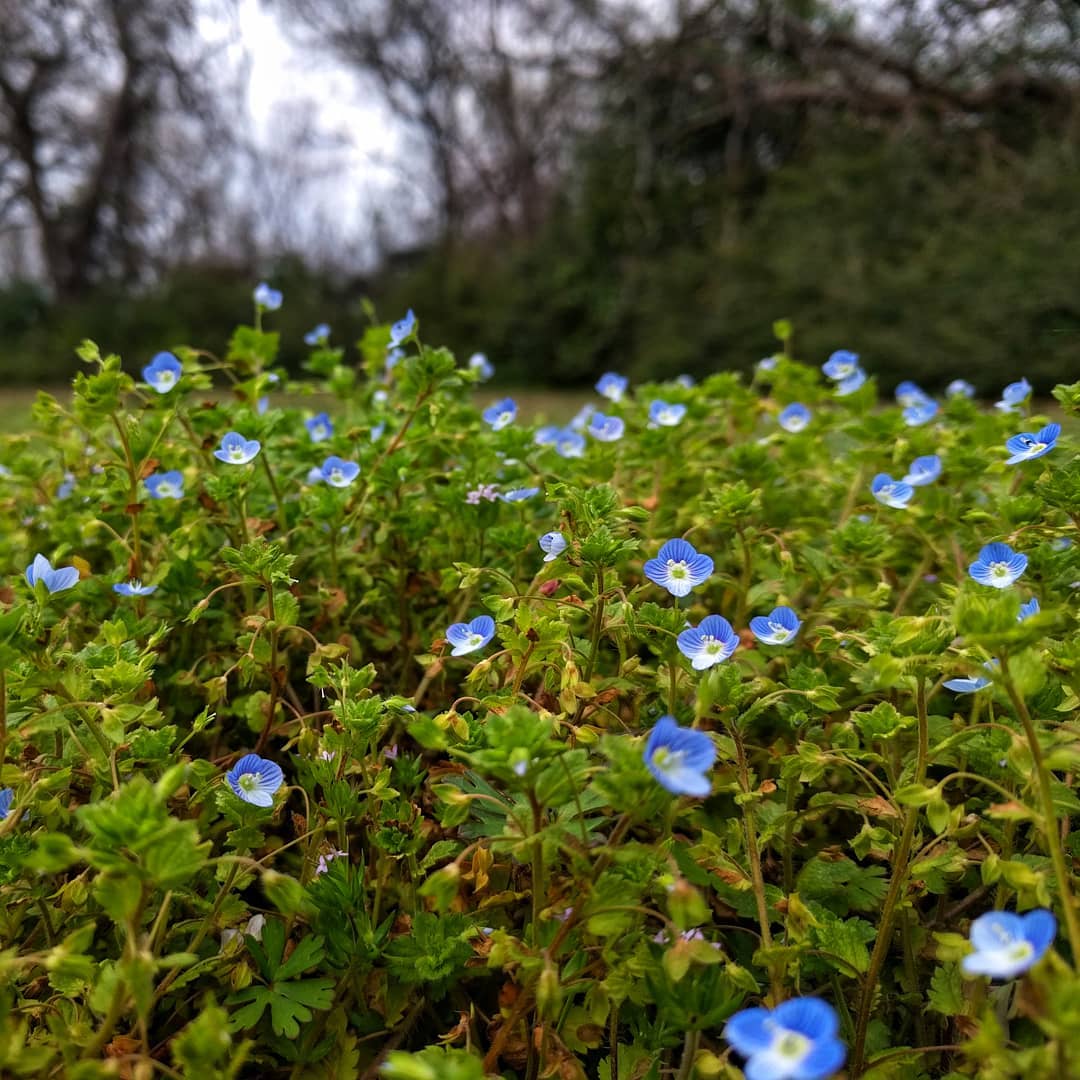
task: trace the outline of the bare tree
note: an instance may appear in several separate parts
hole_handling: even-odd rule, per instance
[[[165,264],[186,260],[212,241],[224,178],[228,134],[218,102],[224,93],[220,72],[209,69],[214,58],[198,36],[194,0],[0,0],[0,231],[21,230],[37,248],[46,279],[57,296],[70,298],[105,277],[135,282],[153,275]]]

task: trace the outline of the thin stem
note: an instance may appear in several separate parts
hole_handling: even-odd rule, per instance
[[[597,658],[600,638],[602,632],[605,603],[604,576],[603,567],[599,566],[597,570],[596,579],[596,605],[590,647],[590,652],[583,680],[588,683],[592,678]]]
[[[896,908],[908,876],[908,866],[918,815],[918,807],[908,807],[906,813],[903,829],[893,862],[893,871],[882,911],[877,935],[864,982],[856,1023],[851,1072],[855,1080],[862,1074],[865,1057],[866,1039],[871,1010],[881,970],[889,947]],[[925,678],[919,675],[916,694],[917,704],[918,744],[914,783],[921,786],[925,780],[929,749],[929,741]]]
[[[275,501],[275,510],[277,521],[283,537],[288,533],[288,526],[281,492],[268,459],[265,453],[261,453],[259,456],[268,479]]]
[[[1008,667],[1008,658],[1003,652],[1000,669],[1007,693],[1021,721],[1032,757],[1041,805],[1044,832],[1060,894],[1061,903],[1074,964],[1080,963],[1080,922],[1077,917],[1076,904],[1072,894],[1071,881],[1061,840],[1051,786],[1051,779],[1033,721],[1025,702],[1018,692]]]
[[[701,1033],[696,1028],[686,1032],[681,1060],[677,1080],[689,1080],[693,1072],[695,1059],[700,1041]]]
[[[768,950],[772,945],[772,938],[756,831],[756,824],[751,801],[747,798],[742,807],[748,862],[757,910],[762,946]],[[744,795],[750,795],[750,780],[745,748],[737,724],[731,723],[729,727],[736,749],[740,786]],[[771,993],[774,1006],[782,1001],[782,988],[778,972],[774,963],[768,964]]]

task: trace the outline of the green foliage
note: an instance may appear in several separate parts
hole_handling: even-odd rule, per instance
[[[11,571],[0,591],[0,783],[13,800],[0,825],[0,1072],[105,1076],[107,1058],[216,1080],[256,1073],[351,1077],[377,1066],[398,1077],[612,1076],[674,1071],[738,1075],[722,1034],[734,1011],[795,996],[818,995],[836,1007],[853,1074],[1042,1075],[1074,1047],[1079,982],[1070,964],[1075,886],[1080,655],[1077,632],[1073,432],[1044,458],[1005,470],[1005,438],[1042,421],[950,403],[933,423],[912,428],[868,391],[838,397],[792,355],[798,322],[775,327],[786,349],[771,372],[642,386],[605,409],[625,420],[625,437],[564,458],[519,421],[496,433],[479,417],[472,374],[445,351],[411,340],[406,359],[384,374],[385,326],[366,333],[359,351],[315,349],[335,431],[319,445],[278,395],[292,391],[262,324],[234,335],[233,398],[204,398],[219,362],[189,349],[179,385],[164,395],[135,384],[91,345],[72,408],[43,397],[39,432],[0,442],[0,556]],[[1054,909],[1061,938],[1019,992],[978,991],[962,970],[970,920],[988,909]],[[704,738],[708,795],[679,795],[644,758],[651,730],[665,713]],[[713,573],[678,601],[645,573],[663,541],[681,535],[713,560]],[[945,472],[900,511],[875,502],[869,478],[939,452]],[[730,658],[696,670],[678,641],[710,613],[729,619],[740,641]],[[1007,590],[978,585],[967,571],[983,544],[1000,538],[1029,557],[1023,577]],[[265,807],[238,795],[229,770],[252,752],[283,771]],[[781,604],[803,620],[793,642],[763,645],[747,627]],[[22,572],[37,551],[80,576],[63,592],[28,586]],[[260,457],[244,466],[218,462],[211,450],[229,429],[260,439]],[[359,464],[357,479],[338,489],[308,476],[331,452]],[[489,612],[495,628],[488,644],[462,653],[450,628]],[[143,479],[167,468],[182,472],[183,498],[153,499]],[[678,428],[649,427],[648,403],[660,398],[688,406]],[[780,432],[775,414],[794,399],[813,409],[810,431]],[[536,541],[557,529],[567,548],[546,563]],[[119,595],[111,586],[137,577],[157,588],[146,596]],[[489,487],[540,490],[518,502],[487,497]],[[967,696],[944,685],[976,674],[989,684]]]

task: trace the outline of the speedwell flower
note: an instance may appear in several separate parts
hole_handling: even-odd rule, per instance
[[[749,625],[752,632],[763,644],[774,645],[788,644],[796,637],[801,626],[801,621],[793,609],[786,606],[778,606],[767,616],[757,616],[751,619]]]
[[[79,580],[79,570],[72,566],[54,569],[51,563],[46,557],[39,553],[35,555],[33,562],[26,568],[25,577],[28,584],[33,588],[39,581],[44,583],[49,593],[54,593],[67,590],[77,584]]]
[[[687,408],[685,404],[671,404],[659,399],[650,403],[649,412],[650,423],[657,426],[678,426],[686,414]]]
[[[595,407],[590,403],[585,403],[578,411],[570,421],[569,426],[572,430],[583,431],[591,418],[597,411]]]
[[[476,372],[478,377],[481,381],[485,381],[491,378],[494,374],[494,367],[488,360],[485,354],[477,352],[470,357],[467,365],[470,370]]]
[[[214,456],[225,463],[242,465],[250,462],[257,456],[261,448],[261,443],[257,440],[248,440],[235,431],[230,431],[223,436],[219,449],[213,452]]]
[[[661,717],[649,735],[644,751],[645,763],[658,782],[667,790],[678,795],[706,796],[710,792],[711,782],[705,774],[715,761],[716,749],[711,738],[704,732],[680,727],[669,714]]]
[[[263,808],[270,807],[273,802],[272,796],[280,787],[283,782],[283,772],[277,764],[254,754],[247,754],[238,760],[231,770],[226,774],[226,779],[233,791],[241,800]]]
[[[501,494],[499,497],[502,501],[512,503],[524,501],[529,499],[540,493],[539,487],[525,487],[512,489]]]
[[[556,425],[543,425],[534,432],[534,443],[539,446],[551,446],[556,443],[560,434],[563,429]]]
[[[756,362],[755,367],[756,372],[761,373],[767,373],[773,371],[777,366],[779,359],[779,355],[773,355],[768,357],[765,357]]]
[[[145,478],[144,485],[152,498],[159,499],[181,499],[184,494],[184,481],[183,474],[178,470],[171,470],[161,473],[155,473]]]
[[[975,391],[975,387],[969,382],[963,379],[955,379],[950,382],[946,388],[946,395],[950,397],[961,396],[970,398],[974,397]]]
[[[942,686],[958,694],[975,693],[990,685],[992,680],[989,676],[976,675],[968,677],[959,677],[945,681]],[[992,671],[999,666],[999,660],[992,659],[982,665],[984,670]]]
[[[838,1037],[839,1023],[835,1010],[822,999],[805,997],[789,999],[771,1010],[761,1007],[744,1009],[733,1015],[724,1028],[723,1036],[737,1052],[748,1059],[744,1071],[749,1080],[825,1080],[841,1069],[846,1057],[846,1047]]]
[[[845,350],[836,350],[822,366],[823,373],[829,378],[840,383],[861,371],[858,354]]]
[[[853,393],[857,390],[866,382],[867,378],[866,373],[860,368],[848,377],[840,381],[836,387],[836,392],[837,396],[847,396]]]
[[[283,296],[279,290],[275,290],[265,282],[260,282],[253,292],[254,301],[259,308],[269,311],[276,311],[282,306]]]
[[[1021,622],[1039,613],[1040,611],[1040,605],[1038,599],[1034,597],[1020,607],[1017,621]]]
[[[304,340],[307,345],[314,346],[326,343],[329,338],[331,331],[330,325],[324,323],[320,323],[304,335]]]
[[[999,410],[1005,412],[1016,412],[1019,406],[1030,397],[1032,390],[1031,384],[1024,377],[1019,380],[1009,384],[1004,388],[1001,400],[994,405]]]
[[[157,353],[148,365],[143,368],[142,372],[144,381],[160,394],[165,394],[175,387],[182,373],[182,367],[180,361],[169,351]]]
[[[628,379],[624,376],[611,372],[602,375],[595,386],[596,392],[614,402],[620,402],[628,387]]]
[[[685,389],[692,389],[696,383],[692,375],[684,373],[676,376],[674,380],[675,384]]]
[[[929,396],[915,383],[911,381],[903,381],[895,388],[895,397],[898,404],[905,408],[931,400]]]
[[[496,402],[483,411],[482,417],[491,427],[493,431],[501,430],[513,422],[517,414],[517,406],[513,399],[506,398]]]
[[[887,474],[882,473],[876,475],[871,484],[871,492],[878,501],[890,507],[900,509],[906,507],[914,494],[914,489],[910,483],[900,480],[895,480]]]
[[[144,585],[139,579],[134,579],[129,582],[124,582],[113,584],[113,591],[121,595],[130,596],[140,596],[149,595],[156,591],[157,585]]]
[[[495,632],[495,622],[491,616],[482,615],[473,619],[468,623],[454,623],[446,630],[445,637],[453,646],[451,656],[461,656],[482,648],[490,642]]]
[[[1013,455],[1006,460],[1005,464],[1013,464],[1041,457],[1055,448],[1056,442],[1061,432],[1061,424],[1052,422],[1037,433],[1024,432],[1011,437],[1006,442],[1006,448]]]
[[[940,457],[936,455],[927,455],[916,458],[910,465],[907,473],[903,479],[904,483],[914,486],[922,486],[932,483],[941,473],[942,469]]]
[[[691,661],[691,666],[696,670],[705,670],[729,658],[737,648],[740,640],[728,621],[723,617],[716,615],[707,615],[697,627],[688,627],[677,636],[677,644],[679,651]]]
[[[938,413],[938,405],[933,399],[926,399],[915,403],[903,409],[902,416],[907,426],[921,426],[933,418]]]
[[[803,431],[808,425],[811,419],[811,410],[806,406],[800,403],[792,403],[782,410],[776,419],[781,428],[790,433],[797,433]]]
[[[333,423],[326,412],[322,412],[304,421],[305,425],[312,442],[319,442],[328,439],[333,433]]]
[[[606,442],[611,442],[619,440],[625,432],[625,421],[618,416],[606,415],[600,412],[593,412],[586,430],[588,434],[599,441]]]
[[[76,486],[76,478],[74,474],[69,471],[64,473],[64,478],[60,485],[58,485],[56,492],[56,499],[61,500],[69,498],[73,492]]]
[[[14,791],[10,788],[5,788],[0,791],[0,821],[5,820],[9,814],[14,796]]]
[[[1009,545],[999,542],[994,542],[983,547],[980,552],[978,558],[969,568],[969,574],[973,579],[981,584],[997,588],[1005,588],[1013,584],[1025,571],[1028,561],[1028,556],[1015,552]]]
[[[969,975],[986,975],[992,978],[1009,979],[1026,972],[1051,948],[1057,932],[1057,923],[1054,915],[1047,909],[1035,909],[1023,915],[1002,911],[992,911],[978,917],[971,924],[970,939],[975,951],[964,957],[961,962],[962,971]]]
[[[567,542],[559,531],[551,531],[541,536],[538,542],[539,546],[545,553],[544,562],[550,562],[556,559],[567,547]]]
[[[359,474],[361,468],[356,462],[348,461],[332,455],[325,460],[320,470],[320,478],[331,486],[342,488],[346,487],[353,483]]]
[[[392,324],[390,332],[390,346],[394,348],[400,345],[412,335],[416,324],[416,317],[411,307],[402,319]]]
[[[584,436],[578,432],[568,428],[560,430],[554,442],[554,448],[559,455],[564,458],[575,458],[583,456],[586,446],[586,441]]]
[[[694,547],[684,539],[674,538],[664,543],[655,558],[644,562],[644,575],[677,597],[686,596],[695,587],[701,584],[713,573],[714,565],[711,557],[698,553]]]

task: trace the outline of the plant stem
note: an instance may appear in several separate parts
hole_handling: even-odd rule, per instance
[[[850,1075],[856,1080],[863,1072],[868,1024],[880,973],[889,947],[896,908],[908,876],[908,866],[918,815],[918,807],[908,807],[906,813],[903,829],[893,862],[893,870],[887,894],[884,901],[877,935],[864,981],[857,1017]],[[920,785],[924,783],[927,769],[929,742],[925,679],[921,674],[918,678],[916,695],[917,703],[918,743],[914,783]]]
[[[596,606],[592,631],[589,656],[583,681],[587,683],[591,680],[594,671],[598,653],[599,643],[602,631],[605,603],[603,567],[598,567],[596,578]]]
[[[759,851],[752,803],[748,799],[743,802],[742,809],[748,862],[757,910],[762,946],[767,949],[772,947],[772,938]],[[750,780],[745,748],[737,724],[733,722],[728,726],[736,748],[740,785],[744,795],[750,795]],[[782,986],[774,963],[770,961],[768,966],[771,992],[774,1006],[782,1001]]]
[[[694,1062],[700,1041],[700,1030],[688,1030],[685,1035],[684,1044],[677,1080],[690,1080],[694,1070]]]
[[[1035,726],[1026,704],[1017,689],[1008,667],[1008,657],[1003,653],[1000,662],[1000,669],[1007,693],[1021,721],[1034,765],[1043,819],[1042,823],[1057,883],[1074,965],[1080,963],[1080,922],[1077,917],[1076,904],[1072,894],[1071,879],[1066,861],[1053,800],[1050,772],[1047,768]]]

